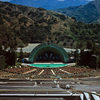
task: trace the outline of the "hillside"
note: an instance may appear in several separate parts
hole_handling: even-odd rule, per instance
[[[71,6],[67,8],[60,9],[54,10],[68,16],[73,17],[75,17],[77,21],[81,21],[85,23],[100,23],[100,0],[94,0],[96,1],[92,1],[85,5],[79,6],[74,6],[76,7]]]
[[[7,2],[0,2],[0,17],[1,21],[0,22],[0,26],[3,27],[3,26],[8,28],[11,32],[7,33],[8,34],[12,33],[16,38],[18,45],[22,42],[25,44],[31,42],[29,43],[39,42],[43,42],[48,40],[53,41],[59,43],[60,43],[60,39],[61,40],[65,41],[65,37],[70,37],[67,34],[69,32],[70,28],[70,26],[75,20],[70,17],[65,16],[58,13],[52,11],[48,11],[42,8],[36,8],[24,6],[12,4]],[[4,36],[7,38],[6,35],[7,34],[3,32],[2,35],[3,36]],[[3,30],[3,28],[1,28],[1,32],[6,30]],[[9,41],[10,39],[5,39],[5,41],[7,40]],[[3,37],[2,39],[2,41],[4,41]],[[65,31],[66,33],[65,35],[64,33]]]
[[[74,48],[76,48],[76,46],[79,42],[81,45],[79,46],[84,47],[87,41],[90,40],[93,42],[100,43],[100,24],[86,24],[81,22],[77,22],[74,17],[69,17],[55,12],[46,10],[43,8],[36,8],[25,6],[20,5],[12,4],[8,2],[0,2],[0,48],[2,45],[6,48],[5,49],[10,46],[11,48],[18,46],[27,45],[27,43],[46,42],[48,41],[56,43],[65,47]]]
[[[11,0],[10,2],[15,4],[19,4],[33,7],[38,7],[36,8],[40,7],[50,10],[61,8],[63,8],[71,6],[75,6],[84,5],[88,3],[90,1],[86,0]]]

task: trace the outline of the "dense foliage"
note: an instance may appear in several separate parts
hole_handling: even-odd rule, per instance
[[[95,68],[96,69],[100,68],[100,45],[92,42],[91,40],[88,40],[86,44],[86,48],[82,48],[84,47],[81,43],[82,47],[80,49],[80,53],[78,53],[77,49],[75,53],[74,53],[76,60],[77,65],[84,66],[89,66],[91,68]]]

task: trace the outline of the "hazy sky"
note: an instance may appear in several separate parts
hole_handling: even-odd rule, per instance
[[[0,0],[1,1],[12,1],[10,0]]]
[[[0,0],[1,1],[12,1],[10,0]],[[60,1],[65,1],[63,0],[57,0]],[[92,0],[86,0],[89,1],[94,1]]]
[[[0,0],[1,1],[12,1],[10,0]]]

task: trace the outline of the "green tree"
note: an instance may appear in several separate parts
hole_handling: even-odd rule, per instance
[[[23,56],[23,50],[22,49],[24,46],[23,42],[21,45],[20,43],[20,51],[19,58],[19,62],[22,62]]]
[[[93,47],[93,42],[90,40],[88,40],[87,43],[87,47],[85,48],[89,49],[92,49]]]

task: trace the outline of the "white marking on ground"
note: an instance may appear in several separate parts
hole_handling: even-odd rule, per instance
[[[41,75],[44,71],[43,69],[38,75]]]
[[[73,74],[71,73],[61,69],[58,69],[61,71],[68,74]]]
[[[52,75],[56,75],[52,69],[51,72],[54,74]]]
[[[34,69],[23,73],[23,74],[27,74],[35,71],[38,69]]]

